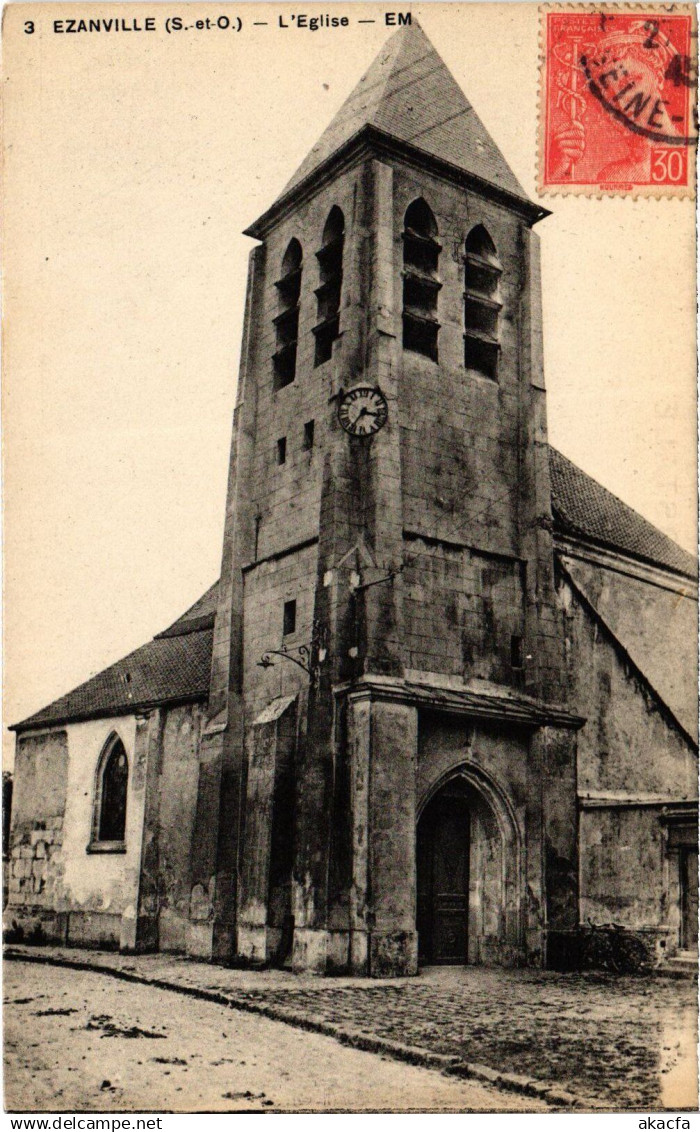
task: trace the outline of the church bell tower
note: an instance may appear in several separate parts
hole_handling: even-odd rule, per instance
[[[394,34],[274,204],[246,232],[259,242],[251,252],[207,724],[201,744],[188,945],[191,954],[379,976],[415,973],[418,962],[544,963],[553,938],[576,924],[575,721],[562,701],[563,644],[554,594],[537,239],[531,227],[547,213],[527,198],[497,147],[418,24]]]

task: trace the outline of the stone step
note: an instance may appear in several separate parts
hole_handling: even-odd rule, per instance
[[[693,978],[697,978],[698,974],[698,954],[690,951],[680,951],[668,958],[659,969],[659,973],[674,975],[678,977]]]

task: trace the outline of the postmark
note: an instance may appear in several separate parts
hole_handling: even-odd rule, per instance
[[[539,188],[542,193],[599,195],[688,196],[694,193],[696,148],[697,35],[693,8],[670,4],[663,8],[635,5],[542,8],[539,139]]]

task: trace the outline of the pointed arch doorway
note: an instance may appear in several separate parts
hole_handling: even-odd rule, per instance
[[[420,814],[417,830],[417,918],[419,961],[424,964],[458,965],[483,962],[510,965],[517,961],[522,946],[520,918],[520,870],[517,828],[508,804],[493,783],[473,768],[461,767],[435,789]]]
[[[419,937],[419,959],[426,963],[464,965],[468,959],[469,880],[471,817],[466,784],[458,779],[444,787],[431,799],[420,818],[417,834],[417,879],[418,883],[417,922]]]

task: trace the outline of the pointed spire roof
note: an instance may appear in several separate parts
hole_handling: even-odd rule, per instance
[[[414,21],[411,26],[399,29],[388,41],[282,192],[284,197],[364,127],[369,126],[478,177],[527,201],[526,194],[464,94],[418,23]]]

